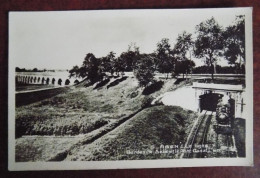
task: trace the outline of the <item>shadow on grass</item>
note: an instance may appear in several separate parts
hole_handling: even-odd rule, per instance
[[[106,85],[110,80],[109,78],[106,79],[101,81],[93,88],[96,89],[97,89],[102,87]]]
[[[121,82],[127,79],[129,77],[124,76],[126,77],[123,77],[112,82],[107,86],[107,90],[108,89],[111,87],[113,87],[117,85]]]
[[[15,98],[16,96],[16,107],[19,107],[25,105],[31,104],[45,99],[50,98],[57,95],[61,93],[63,93],[69,90],[69,88],[65,87],[61,87],[63,88],[57,88],[42,90],[29,92],[23,93],[16,93]]]
[[[181,82],[187,80],[184,78],[179,78],[173,83],[176,85],[180,84]]]
[[[144,89],[142,93],[144,95],[149,95],[155,92],[160,90],[162,87],[164,83],[163,81],[158,81],[154,83]]]

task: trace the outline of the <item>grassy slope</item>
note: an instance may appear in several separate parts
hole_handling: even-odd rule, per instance
[[[68,149],[74,144],[78,142],[81,138],[79,137],[65,137],[67,138],[61,137],[40,137],[36,136],[34,137],[25,137],[17,139],[16,140],[16,152],[15,159],[17,162],[34,161],[44,161],[49,160],[49,159],[57,154],[57,152],[61,152]]]
[[[178,145],[184,143],[188,133],[189,133],[187,128],[196,116],[192,111],[186,111],[179,107],[167,106],[153,106],[155,107],[148,108],[142,111],[128,121],[100,139],[89,145],[83,145],[72,150],[66,160],[124,160],[147,159],[166,159],[179,157],[177,154],[153,154],[155,153],[147,154],[126,154],[126,150],[137,151],[154,150],[159,149],[160,145]]]
[[[172,90],[177,87],[172,84],[176,81],[173,79],[166,81],[161,89],[147,96],[142,94],[143,89],[138,87],[138,81],[134,78],[129,78],[108,89],[106,88],[113,80],[104,86],[94,90],[95,85],[88,87],[84,87],[84,83],[76,87],[74,87],[68,91],[51,98],[40,101],[30,105],[18,107],[16,109],[16,131],[20,130],[19,136],[20,135],[75,135],[83,133],[84,134],[100,127],[104,127],[110,123],[112,123],[120,118],[127,116],[139,110],[146,99],[150,97],[155,98],[165,92]],[[25,149],[31,148],[27,145],[32,143],[24,138],[20,138],[17,141],[17,145],[16,154],[21,156],[26,152]],[[42,140],[41,145],[49,144],[43,140]],[[37,148],[42,147],[37,142]],[[82,127],[84,127],[84,131],[82,133]],[[43,151],[36,154],[42,154]]]
[[[98,126],[103,126],[113,119],[117,119],[130,114],[141,108],[142,104],[146,98],[158,96],[161,93],[168,90],[174,81],[169,80],[161,90],[154,93],[149,96],[142,95],[142,89],[138,87],[137,79],[129,78],[128,79],[111,88],[106,89],[106,86],[98,89],[93,89],[95,86],[86,87],[80,86],[70,90],[69,91],[51,98],[40,101],[33,104],[16,108],[16,124],[17,136],[26,135],[76,135],[82,133],[86,133],[94,129],[95,123],[99,121]]]

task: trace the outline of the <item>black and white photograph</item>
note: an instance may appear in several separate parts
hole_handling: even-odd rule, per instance
[[[252,30],[252,8],[216,8],[214,9],[193,9],[113,10],[9,12],[9,36],[8,121],[8,144],[9,170],[45,170],[90,169],[145,168],[168,167],[229,166],[253,166],[253,63]]]

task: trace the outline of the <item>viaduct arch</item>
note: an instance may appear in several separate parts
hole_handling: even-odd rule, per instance
[[[58,76],[47,76],[23,75],[16,75],[15,80],[17,83],[22,84],[28,84],[45,85],[63,86],[68,86],[76,84],[81,80],[77,78],[60,77]]]

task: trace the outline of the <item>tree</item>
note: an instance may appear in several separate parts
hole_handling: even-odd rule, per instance
[[[153,83],[154,82],[154,78],[155,66],[154,61],[155,61],[152,55],[147,54],[143,54],[140,56],[140,60],[138,60],[135,66],[135,69],[134,74],[137,79],[139,83],[139,86],[144,87],[145,87],[149,84]]]
[[[105,58],[102,58],[102,64],[104,67],[105,72],[110,72],[112,76],[114,74],[115,70],[114,68],[115,54],[112,50]]]
[[[157,48],[156,53],[158,62],[157,60],[156,64],[159,72],[166,74],[166,79],[168,79],[168,74],[172,72],[174,68],[174,64],[172,59],[171,56],[171,51],[170,47],[171,47],[169,43],[169,39],[165,38],[164,38],[159,42],[157,44]]]
[[[181,73],[183,74],[183,78],[184,78],[184,74],[192,73],[191,72],[193,67],[194,69],[195,65],[194,61],[190,60],[186,59],[188,60],[181,60],[176,62],[176,65],[175,74],[179,74]]]
[[[195,56],[201,58],[205,58],[205,64],[211,67],[211,76],[213,81],[214,77],[214,64],[216,64],[218,57],[222,56],[222,51],[224,46],[223,41],[222,29],[218,24],[213,17],[212,18],[203,22],[196,26],[196,33],[198,34],[197,38],[195,42],[195,47],[194,52]]]
[[[234,24],[230,26],[228,26],[224,32],[225,44],[225,49],[224,56],[227,61],[228,59],[228,63],[237,67],[239,72],[241,72],[242,64],[245,63],[245,16],[243,15],[239,15],[241,16],[237,16]]]
[[[83,64],[81,68],[79,69],[79,73],[80,77],[84,78],[85,77],[91,81],[91,83],[93,83],[99,79],[102,74],[101,73],[99,69],[100,64],[100,60],[95,57],[92,53],[88,53],[85,58],[83,62]]]
[[[120,57],[124,62],[125,68],[124,66],[125,70],[126,71],[131,71],[133,70],[133,66],[134,62],[135,54],[133,51],[129,51],[121,53]]]
[[[177,40],[177,42],[174,47],[173,52],[177,61],[176,64],[175,72],[176,74],[183,73],[183,77],[184,79],[184,74],[190,73],[195,64],[191,59],[192,47],[193,47],[192,34],[188,33],[185,30],[183,33],[178,35]],[[187,56],[188,54],[189,58]]]
[[[128,45],[128,49],[126,55],[127,53],[127,58],[125,59],[126,61],[126,71],[133,71],[135,70],[135,66],[136,62],[140,59],[140,54],[139,47],[136,46],[136,43],[130,43],[132,44]]]
[[[129,50],[126,52],[121,53],[120,57],[124,62],[125,68],[124,66],[125,70],[126,71],[133,71],[135,67],[135,63],[139,60],[140,55],[139,51],[133,51]]]
[[[77,66],[72,66],[74,67],[70,70],[69,71],[69,78],[74,77],[80,77],[80,71],[78,66],[76,65]]]
[[[120,72],[122,76],[123,75],[126,67],[126,62],[123,57],[120,56],[120,57],[114,59],[113,64],[114,71],[115,71],[118,76]]]

